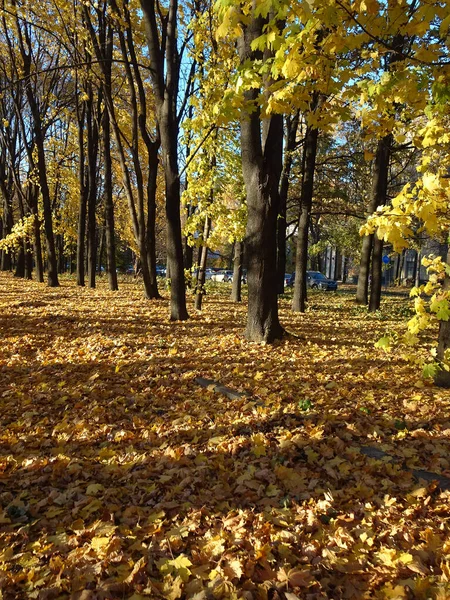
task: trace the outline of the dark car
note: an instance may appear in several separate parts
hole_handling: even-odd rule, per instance
[[[337,291],[337,282],[328,278],[320,272],[316,271],[307,271],[307,287],[314,289],[319,289],[329,291]],[[293,287],[295,280],[295,273],[293,273],[289,281],[288,285]]]

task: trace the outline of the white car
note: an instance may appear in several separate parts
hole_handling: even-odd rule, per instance
[[[211,277],[212,282],[213,281],[220,282],[228,282],[232,281],[233,273],[232,271],[226,270],[216,271]]]

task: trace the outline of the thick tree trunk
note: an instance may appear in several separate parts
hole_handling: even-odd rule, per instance
[[[262,121],[260,113],[255,107],[260,90],[254,89],[245,91],[245,98],[253,107],[252,112],[243,115],[241,122],[241,145],[243,176],[246,188],[248,215],[245,243],[245,251],[248,268],[248,307],[246,336],[250,341],[270,343],[282,337],[283,329],[280,324],[278,314],[277,253],[276,238],[279,209],[279,187],[282,165],[283,119],[281,115],[273,115]],[[264,19],[252,15],[251,20],[246,24],[238,41],[238,47],[241,64],[249,60],[257,60],[262,58],[262,53],[252,50],[252,42],[262,34],[265,23]]]
[[[315,167],[317,151],[318,129],[308,127],[305,138],[301,195],[301,210],[298,225],[297,250],[296,254],[295,277],[293,302],[292,309],[297,312],[305,312],[307,296],[307,278],[306,278],[308,251],[308,236],[313,195]],[[317,98],[312,105],[316,106]]]
[[[164,161],[165,165],[166,197],[167,237],[167,262],[170,274],[171,287],[170,308],[170,320],[186,320],[188,316],[186,305],[182,241],[181,230],[180,207],[180,189],[177,171],[167,168],[167,164],[170,159],[170,155],[166,155]],[[171,154],[176,153],[175,147]]]
[[[233,271],[233,276],[231,298],[231,302],[241,302],[242,298],[241,297],[242,280],[243,260],[242,262],[243,254],[243,243],[238,240],[235,244],[234,252]]]
[[[25,276],[25,254],[23,244],[20,244],[18,249],[16,261],[16,265],[15,269],[14,276],[18,278],[24,278]]]

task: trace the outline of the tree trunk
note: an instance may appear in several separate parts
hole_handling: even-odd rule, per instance
[[[386,204],[387,196],[389,168],[392,142],[393,136],[390,134],[378,141],[373,174],[372,188],[373,202],[375,206],[372,212],[376,211],[376,207]],[[372,270],[372,282],[370,288],[369,312],[373,312],[379,309],[381,300],[383,241],[375,237],[373,243]]]
[[[361,259],[359,264],[358,283],[356,290],[356,302],[359,304],[367,304],[369,301],[369,283],[370,263],[370,259],[372,255],[373,239],[373,234],[367,235],[363,238],[361,252]]]
[[[438,344],[437,353],[436,357],[438,362],[445,362],[446,355],[450,347],[450,321],[445,321],[441,320],[439,325]],[[450,372],[443,368],[440,368],[437,372],[434,378],[434,381],[437,386],[446,388],[450,388]],[[450,278],[447,273],[444,278],[443,289],[445,292],[449,293],[450,289]],[[446,263],[450,265],[450,243],[447,250]],[[448,355],[447,357],[447,367],[448,365]]]
[[[33,261],[31,250],[29,243],[26,238],[23,243],[24,249],[24,264],[25,270],[24,277],[29,280],[32,280]]]
[[[318,130],[309,126],[306,133],[303,158],[303,166],[301,196],[301,210],[298,225],[298,230],[295,273],[294,292],[292,310],[298,312],[305,312],[307,296],[307,279],[306,272],[307,270],[308,236],[313,195],[314,178],[317,150]],[[313,108],[317,107],[317,96],[313,101]]]
[[[78,173],[79,183],[79,204],[78,219],[77,242],[77,253],[76,257],[77,271],[77,286],[85,286],[85,255],[86,233],[87,203],[87,190],[85,168],[84,134],[85,110],[83,106],[81,113],[78,117],[78,135],[79,157],[79,169]]]
[[[285,138],[284,161],[281,178],[279,195],[280,199],[279,215],[277,221],[277,262],[278,294],[284,294],[284,287],[286,264],[286,220],[287,202],[291,169],[293,160],[292,154],[296,146],[296,140],[299,123],[300,111],[297,111],[293,117],[286,117],[286,133]]]
[[[94,110],[94,102],[91,88],[89,100],[87,102],[87,117],[86,121],[87,127],[87,159],[88,163],[87,167],[88,179],[87,204],[87,230],[88,252],[88,276],[90,288],[95,288],[96,284],[97,249],[96,238],[96,212],[97,190],[97,161],[99,142],[98,127]]]
[[[111,143],[110,126],[110,119],[108,111],[105,109],[103,115],[102,127],[103,139],[104,184],[105,202],[106,245],[107,265],[107,269],[109,288],[112,292],[118,290],[117,272],[116,265],[115,231],[113,195],[112,176]]]
[[[157,13],[154,0],[141,0],[141,5],[145,18],[150,61],[150,75],[153,84],[158,128],[160,134],[165,180],[167,230],[167,264],[171,278],[170,316],[171,320],[184,320],[188,318],[186,303],[180,209],[180,183],[178,161],[178,144],[179,124],[177,112],[177,105],[180,77],[180,58],[177,45],[178,0],[169,0],[166,16],[163,21],[163,33],[161,37],[157,21]]]
[[[33,227],[33,244],[36,278],[37,282],[44,283],[44,269],[42,253],[41,224],[38,213],[38,188],[34,185],[30,185],[28,188],[28,203],[34,216]]]
[[[342,274],[342,282],[344,285],[347,281],[348,273],[348,257],[346,256],[345,255],[343,259]]]
[[[234,252],[233,271],[232,289],[231,296],[231,301],[236,303],[241,302],[242,272],[242,267],[243,243],[238,240],[235,244]]]
[[[25,254],[24,250],[23,243],[20,243],[18,250],[14,275],[14,277],[20,278],[24,278],[25,276]]]
[[[383,241],[375,237],[373,245],[371,280],[369,305],[369,312],[374,312],[379,309],[381,300],[382,272]]]
[[[420,286],[420,270],[422,257],[421,255],[421,251],[419,250],[416,255],[416,268],[414,280],[415,280],[415,286],[418,287]]]
[[[208,250],[208,240],[211,224],[211,220],[209,216],[206,215],[203,235],[203,239],[199,269],[197,279],[196,293],[195,306],[196,310],[202,310],[202,300],[205,293],[204,287],[205,281],[206,269]]]
[[[371,197],[368,207],[368,216],[374,213],[378,206],[384,205],[386,201],[388,172],[390,157],[390,150],[392,142],[392,135],[390,134],[378,141],[376,153],[373,166],[372,185]],[[370,263],[374,242],[374,234],[363,237],[360,264],[356,297],[357,304],[368,304],[368,299],[369,275],[370,271]],[[378,292],[378,287],[374,289],[374,297],[373,304],[376,305],[376,295],[381,293],[381,286]]]

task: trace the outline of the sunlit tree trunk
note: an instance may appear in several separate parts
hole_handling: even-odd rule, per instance
[[[372,199],[373,213],[377,207],[386,204],[387,198],[389,167],[392,143],[392,135],[390,134],[378,141],[373,172],[372,187]],[[372,280],[370,290],[369,311],[373,312],[379,309],[381,300],[382,272],[383,241],[375,237],[373,241],[372,270]]]
[[[297,111],[293,117],[286,117],[285,121],[286,125],[284,155],[283,167],[280,184],[280,189],[279,196],[280,200],[279,213],[277,221],[277,264],[278,294],[284,294],[284,285],[286,265],[286,216],[288,195],[290,176],[293,159],[292,154],[296,147],[296,140],[299,123],[300,111]]]
[[[201,256],[198,274],[197,279],[196,294],[195,305],[196,310],[202,310],[202,302],[205,292],[204,288],[206,276],[206,269],[208,250],[208,239],[211,226],[211,220],[209,216],[206,216],[205,221],[202,244],[201,252]]]
[[[279,185],[282,167],[283,119],[281,115],[272,115],[263,121],[259,111],[254,106],[260,91],[255,89],[245,91],[245,99],[253,108],[249,114],[244,114],[241,120],[241,147],[243,174],[246,191],[248,214],[245,242],[245,250],[248,269],[247,273],[248,285],[248,307],[246,336],[250,341],[270,343],[283,336],[283,329],[280,324],[278,315],[277,258],[276,235],[279,210]],[[243,32],[238,41],[238,47],[241,64],[249,60],[262,59],[261,53],[251,49],[252,42],[262,34],[266,21],[259,17],[253,16],[243,28]]]
[[[306,277],[308,253],[308,236],[312,203],[313,197],[315,168],[317,151],[318,129],[309,127],[307,129],[304,145],[301,197],[301,204],[300,215],[298,225],[297,249],[296,256],[295,273],[294,292],[292,308],[297,312],[304,312],[306,308],[307,292],[307,284]],[[317,107],[318,99],[317,94],[312,103],[313,110]]]
[[[235,244],[233,266],[233,276],[231,298],[232,302],[241,302],[242,275],[243,271],[243,243],[238,240]]]
[[[177,112],[177,102],[180,79],[180,57],[177,45],[177,33],[178,5],[177,0],[169,0],[167,12],[162,24],[163,30],[161,36],[157,21],[158,10],[155,0],[141,0],[141,5],[145,17],[147,38],[149,48],[150,72],[154,90],[157,120],[160,135],[165,179],[167,231],[167,263],[171,279],[170,319],[175,320],[184,320],[188,318],[186,302],[180,208],[180,183],[178,161],[178,144],[179,124]]]
[[[446,354],[450,348],[450,321],[441,320],[439,325],[438,344],[437,353],[436,357],[438,361],[444,361]],[[450,372],[442,368],[436,374],[434,380],[436,385],[441,387],[450,388]],[[444,279],[443,288],[448,294],[450,291],[450,278],[447,273]],[[450,242],[449,244],[447,250],[446,263],[450,265]],[[448,240],[450,241],[450,235]]]
[[[378,141],[373,167],[371,195],[367,212],[369,216],[374,213],[378,206],[384,205],[386,201],[388,172],[390,156],[390,148],[392,141],[392,136],[388,135]],[[374,244],[374,234],[363,237],[357,289],[356,296],[356,300],[358,304],[368,304],[370,267],[372,252]],[[374,288],[373,297],[373,306],[377,305],[377,294],[381,294],[381,279],[377,282]],[[377,261],[376,269],[381,268]]]

